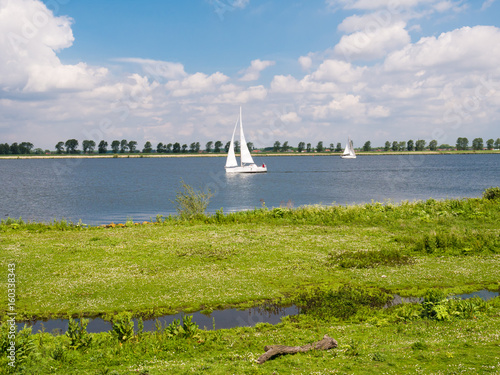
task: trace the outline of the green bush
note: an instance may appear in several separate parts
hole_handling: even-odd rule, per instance
[[[483,193],[483,198],[486,199],[491,200],[496,199],[500,199],[500,187],[491,187],[486,189],[485,189]]]
[[[87,347],[91,344],[92,337],[86,330],[89,320],[87,319],[81,318],[78,322],[69,317],[68,328],[66,335],[70,340],[70,346],[75,349]]]
[[[205,212],[208,206],[210,199],[214,195],[209,188],[206,193],[200,190],[196,191],[182,180],[181,183],[183,190],[177,192],[175,201],[177,212],[181,218],[187,220],[205,217]]]
[[[129,340],[134,337],[134,323],[132,319],[132,314],[127,312],[123,312],[115,316],[112,320],[112,332],[113,336],[117,338],[121,342],[125,342]]]

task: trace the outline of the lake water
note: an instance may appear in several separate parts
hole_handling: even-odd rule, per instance
[[[484,189],[493,186],[500,186],[500,154],[477,155],[389,155],[359,156],[354,160],[344,160],[337,156],[303,156],[255,157],[256,163],[265,163],[268,167],[268,174],[246,174],[226,175],[224,171],[225,157],[80,159],[0,159],[0,183],[2,190],[0,197],[0,218],[10,217],[33,221],[67,220],[94,225],[115,222],[124,222],[130,218],[136,221],[155,219],[156,215],[175,214],[175,193],[181,189],[180,179],[197,189],[210,189],[215,192],[208,209],[212,213],[221,208],[226,212],[262,207],[263,201],[269,208],[290,205],[297,206],[311,204],[347,204],[391,200],[395,202],[434,198],[479,197]]]

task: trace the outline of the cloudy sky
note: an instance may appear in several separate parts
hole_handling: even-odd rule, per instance
[[[228,141],[241,105],[247,138],[258,147],[270,146],[277,140],[296,146],[298,142],[344,143],[349,134],[358,147],[369,140],[376,146],[388,141],[423,140],[454,144],[458,137],[500,138],[500,3],[494,0],[170,0],[0,0],[0,143],[30,141],[37,147],[52,149],[58,141],[91,139],[95,141],[136,140],[141,148],[146,141],[157,143]]]

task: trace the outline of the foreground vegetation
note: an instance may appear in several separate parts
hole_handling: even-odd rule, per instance
[[[159,215],[154,223],[128,223],[106,227],[88,227],[80,223],[26,223],[21,220],[4,220],[0,226],[0,245],[2,249],[2,268],[7,275],[8,264],[16,264],[16,318],[103,316],[115,322],[112,332],[86,334],[84,321],[71,327],[66,336],[46,333],[29,334],[29,328],[17,334],[19,352],[17,372],[22,373],[114,373],[118,374],[205,373],[216,374],[239,373],[291,373],[295,374],[328,373],[500,373],[500,297],[486,303],[478,299],[465,302],[444,299],[446,295],[483,289],[498,291],[500,286],[500,195],[498,187],[485,192],[484,197],[458,200],[426,201],[345,206],[260,209],[228,214],[219,211],[214,215],[196,214],[164,218]],[[155,332],[131,331],[130,316],[147,318],[182,310],[186,312],[255,305],[270,300],[281,303],[295,303],[302,308],[302,315],[285,318],[279,325],[260,324],[253,328],[207,331],[199,329],[188,321],[168,327],[157,327]],[[321,339],[325,333],[338,340],[340,347],[326,352],[316,351],[281,357],[258,366],[255,361],[269,344],[301,345]],[[394,294],[425,297],[424,303],[382,308]],[[5,328],[4,324],[0,336],[0,351],[5,352]],[[7,315],[7,297],[2,293],[2,314]],[[3,371],[8,371],[6,357],[3,353],[0,365]]]

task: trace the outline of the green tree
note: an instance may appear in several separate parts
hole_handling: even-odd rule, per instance
[[[281,148],[281,142],[277,141],[276,140],[273,146],[273,152],[279,152]]]
[[[482,150],[484,149],[484,145],[483,140],[482,138],[475,138],[472,143],[472,149],[475,150]]]
[[[119,151],[120,145],[120,141],[116,140],[114,140],[113,142],[112,140],[111,146],[113,153],[118,153]]]
[[[323,142],[321,141],[319,141],[316,147],[316,151],[319,152],[323,152],[324,148],[323,146]]]
[[[173,145],[173,153],[180,153],[181,151],[181,146],[179,142],[175,142]]]
[[[225,144],[224,148],[226,153],[228,153],[230,146],[230,141],[229,141]]]
[[[288,141],[285,141],[281,147],[281,151],[284,152],[288,152],[288,151],[290,147],[288,143]]]
[[[416,145],[415,147],[416,151],[423,151],[425,150],[426,142],[425,140],[418,140],[416,141]]]
[[[136,141],[130,141],[127,146],[129,150],[130,153],[134,153],[136,149],[137,143]]]
[[[468,148],[468,144],[469,142],[467,138],[463,137],[459,137],[457,140],[456,145],[456,149],[459,150],[467,150]]]
[[[19,145],[20,153],[23,154],[30,154],[32,149],[34,146],[32,143],[28,142],[23,142]]]
[[[384,151],[387,152],[391,149],[391,143],[388,141],[385,142]]]
[[[161,142],[159,142],[156,149],[157,153],[164,153],[166,148],[164,144]]]
[[[408,140],[407,145],[407,150],[410,151],[414,151],[415,147],[414,146],[414,141],[412,140]]]
[[[221,141],[216,141],[214,145],[214,152],[216,153],[220,153],[221,149],[223,145]]]
[[[15,142],[10,145],[10,153],[16,155],[20,153],[19,146],[17,142]]]
[[[429,149],[432,151],[436,151],[437,149],[437,141],[435,140],[431,140],[431,142],[429,144]]]
[[[340,142],[338,142],[336,148],[335,147],[335,152],[340,152],[342,151],[342,147]]]
[[[393,141],[392,146],[392,151],[398,151],[399,147],[399,145],[397,141]]]
[[[371,152],[371,141],[367,141],[367,143],[366,141],[363,147],[363,151],[369,152],[370,150]]]
[[[9,154],[10,150],[10,148],[8,144],[6,143],[2,144],[0,144],[0,154]]]
[[[127,140],[123,139],[120,143],[120,151],[121,153],[125,153],[126,152],[128,148],[128,144]]]
[[[152,150],[152,145],[150,141],[147,141],[144,146],[143,150],[141,151],[144,153],[151,153],[153,149]]]
[[[61,141],[57,143],[55,147],[56,149],[56,153],[58,154],[62,154],[64,149],[64,142]]]
[[[65,145],[66,149],[66,153],[70,154],[74,154],[78,153],[77,148],[79,143],[78,142],[76,139],[70,139],[66,141]]]
[[[311,143],[307,143],[306,147],[306,151],[309,153],[313,151],[312,150]]]
[[[335,147],[334,146],[333,142],[332,144],[331,142],[329,148],[331,153],[332,152],[333,152]]]
[[[488,139],[486,143],[487,145],[487,149],[489,150],[493,150],[494,146],[494,140],[492,139]]]
[[[98,152],[99,154],[103,154],[107,153],[107,149],[108,143],[106,141],[102,140],[101,140],[98,146]]]
[[[494,145],[495,147],[495,149],[500,149],[500,138],[497,138]]]
[[[234,141],[234,148],[235,152],[240,152],[240,142],[238,141]]]
[[[210,142],[207,142],[205,147],[205,151],[208,153],[212,152],[213,141],[208,141]]]
[[[168,143],[166,146],[166,148],[164,152],[169,153],[173,152],[172,151],[172,147],[173,147],[172,143]]]
[[[404,151],[406,148],[406,143],[405,141],[401,141],[398,143],[398,147],[399,151]]]
[[[91,140],[84,140],[82,143],[83,152],[86,153],[93,153],[93,151],[95,147],[95,141]]]
[[[196,145],[196,143],[194,142],[190,144],[189,148],[189,152],[191,153],[195,153]]]
[[[303,142],[299,142],[297,150],[300,154],[305,148],[305,143]]]
[[[250,152],[252,152],[254,150],[254,146],[252,142],[247,142],[247,147]]]
[[[181,147],[181,152],[183,153],[187,153],[187,148],[188,148],[187,144],[183,144]]]

